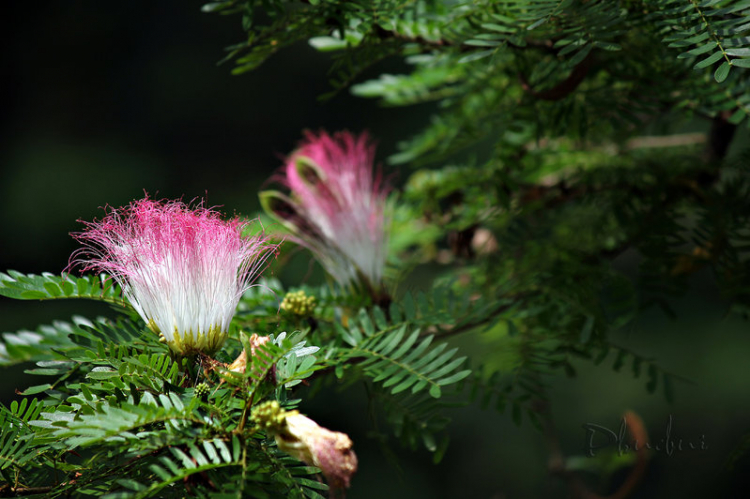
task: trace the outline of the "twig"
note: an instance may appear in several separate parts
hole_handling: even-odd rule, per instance
[[[29,495],[38,494],[49,492],[54,489],[52,486],[34,487],[20,487],[0,486],[0,496],[8,497]]]
[[[436,332],[427,330],[423,335],[434,334],[436,338],[442,339],[462,333],[483,325],[499,315],[513,308],[526,294],[520,294],[514,297],[512,303],[507,303],[497,308],[484,318],[475,322],[464,324],[460,326],[444,328],[441,329]]]
[[[550,89],[539,91],[534,90],[528,80],[523,74],[519,74],[522,89],[532,96],[541,100],[554,101],[560,100],[566,97],[574,91],[582,82],[588,74],[593,60],[593,50],[577,65],[576,65],[568,77],[557,85]]]

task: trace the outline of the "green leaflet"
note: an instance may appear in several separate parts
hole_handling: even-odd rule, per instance
[[[7,273],[0,272],[0,295],[16,299],[27,300],[44,300],[81,298],[102,301],[129,308],[127,302],[123,299],[121,290],[111,279],[104,276],[93,276],[75,277],[69,274],[58,276],[48,273],[40,275],[30,274],[26,275],[9,269]]]
[[[352,348],[341,348],[339,353],[344,359],[361,358],[360,365],[366,375],[386,388],[393,394],[408,390],[414,394],[426,389],[432,397],[439,398],[442,393],[442,386],[457,382],[469,375],[470,370],[459,370],[466,357],[456,357],[457,349],[446,350],[447,344],[443,343],[432,347],[434,336],[428,335],[421,337],[419,329],[408,330],[406,323],[400,327],[376,331],[372,323],[367,316],[361,314],[362,329],[355,325],[344,331],[345,340],[350,344]]]

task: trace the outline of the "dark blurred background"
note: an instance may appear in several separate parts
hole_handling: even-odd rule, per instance
[[[395,142],[411,135],[427,119],[429,108],[385,109],[344,92],[324,103],[316,98],[330,89],[326,75],[329,59],[303,44],[277,54],[257,71],[232,77],[230,64],[218,66],[224,47],[243,40],[239,18],[202,14],[198,1],[111,2],[89,1],[7,2],[2,13],[3,110],[0,119],[0,268],[32,273],[62,271],[76,246],[69,234],[81,227],[77,220],[101,216],[103,205],[120,206],[148,192],[155,197],[191,199],[207,195],[209,205],[222,205],[225,212],[252,215],[259,209],[257,191],[299,139],[304,128],[368,130],[379,140],[379,159],[395,152]],[[673,303],[679,318],[673,321],[656,310],[645,315],[615,339],[619,344],[658,359],[664,367],[692,381],[675,386],[676,402],[670,406],[661,394],[647,395],[644,379],[634,379],[627,367],[620,373],[612,372],[612,358],[599,367],[581,362],[577,379],[550,378],[552,405],[564,451],[571,456],[585,454],[584,423],[597,423],[617,431],[624,410],[637,410],[654,440],[663,439],[670,414],[673,419],[672,438],[696,441],[703,435],[708,450],[653,454],[644,484],[632,497],[743,497],[748,485],[748,456],[728,459],[750,430],[750,345],[746,323],[727,313],[709,274],[697,274],[686,297]],[[354,388],[342,393],[330,391],[307,403],[303,410],[324,425],[351,433],[361,464],[350,498],[412,497],[565,497],[564,486],[547,472],[547,448],[540,434],[528,422],[517,428],[508,415],[472,407],[454,411],[451,448],[442,463],[434,467],[427,452],[409,452],[393,446],[398,465],[383,457],[378,439],[372,437],[364,389]],[[79,313],[85,315],[110,314],[108,308],[97,303],[19,302],[0,297],[0,331],[13,331]],[[4,404],[17,397],[13,391],[35,383],[18,367],[1,371],[0,395]],[[459,339],[468,351],[485,349],[480,339]],[[400,71],[399,61],[380,64],[373,72]],[[617,263],[631,272],[636,256],[628,254]],[[293,285],[297,274],[284,272],[282,279]],[[614,475],[611,486],[623,477]]]

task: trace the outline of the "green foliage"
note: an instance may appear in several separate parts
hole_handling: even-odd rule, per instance
[[[314,49],[335,53],[330,77],[336,92],[352,84],[364,70],[386,57],[402,57],[413,68],[408,74],[384,76],[352,86],[355,95],[381,98],[385,105],[408,105],[439,100],[441,108],[424,131],[410,141],[402,142],[402,151],[389,158],[395,164],[435,160],[488,137],[507,137],[530,128],[534,136],[566,136],[572,132],[600,139],[608,134],[641,130],[668,109],[710,116],[728,112],[735,124],[743,121],[750,111],[747,88],[750,56],[747,18],[750,4],[738,0],[702,1],[663,0],[652,2],[635,1],[523,0],[492,2],[395,1],[391,0],[299,3],[283,1],[240,0],[210,4],[211,12],[242,13],[248,41],[230,48],[238,72],[249,70],[283,46],[306,38]],[[268,12],[271,22],[261,21],[260,11]]]
[[[715,67],[714,79],[720,83],[727,79],[733,67],[742,68],[750,68],[750,41],[745,34],[750,30],[747,15],[750,3],[743,1],[708,1],[687,3],[674,0],[662,2],[661,9],[652,13],[659,25],[665,27],[663,41],[671,48],[684,50],[677,58],[683,59],[698,60],[694,65],[694,70]]]
[[[65,273],[59,277],[46,272],[41,275],[27,275],[11,270],[7,274],[0,272],[0,295],[16,299],[29,300],[43,300],[83,298],[102,301],[121,306],[128,306],[122,297],[121,289],[106,275],[75,277]]]
[[[340,334],[344,341],[352,347],[346,354],[345,360],[351,358],[365,358],[359,365],[365,374],[376,382],[382,382],[384,388],[390,388],[392,395],[408,390],[415,394],[426,388],[433,397],[439,398],[441,394],[441,386],[456,382],[467,376],[471,372],[467,370],[455,371],[465,362],[465,357],[454,358],[457,348],[446,351],[447,344],[443,343],[430,349],[434,336],[421,337],[418,329],[407,334],[407,326],[402,326],[394,331],[385,330],[376,332],[373,324],[366,315],[360,315],[362,327],[352,326],[347,330],[341,329]]]
[[[439,458],[446,449],[447,439],[436,440],[449,421],[440,411],[447,403],[439,401],[444,389],[471,374],[461,367],[466,359],[437,338],[452,329],[435,329],[435,333],[423,334],[420,328],[441,327],[450,321],[471,326],[487,317],[487,303],[462,301],[447,288],[438,288],[430,295],[408,295],[385,311],[381,308],[361,309],[342,324],[334,318],[342,312],[341,297],[324,288],[306,288],[307,296],[317,296],[316,330],[301,334],[280,333],[258,346],[240,331],[223,354],[231,360],[240,345],[251,359],[243,373],[209,360],[173,359],[154,333],[130,317],[91,321],[77,316],[72,323],[59,322],[50,327],[40,327],[37,333],[23,332],[4,335],[4,362],[36,361],[36,367],[25,371],[50,381],[26,389],[23,395],[41,397],[44,403],[33,402],[29,411],[15,406],[5,412],[5,424],[25,418],[22,426],[16,423],[3,442],[5,466],[23,475],[18,483],[43,485],[54,467],[62,465],[70,479],[54,482],[54,494],[64,494],[75,484],[80,494],[119,497],[177,496],[185,483],[198,494],[220,494],[218,472],[243,475],[244,493],[256,495],[286,493],[301,497],[314,497],[319,484],[305,477],[316,470],[283,458],[255,426],[246,424],[249,408],[269,397],[287,400],[287,392],[318,373],[329,372],[349,384],[363,378],[374,381],[396,438],[413,449],[419,442]],[[270,281],[247,292],[236,320],[239,325],[251,317],[291,326],[299,316],[278,314],[278,296],[283,293],[278,282]],[[66,458],[73,449],[92,457],[79,461]],[[326,344],[323,357],[318,346],[309,346],[309,337]],[[33,456],[38,464],[32,471],[25,465]]]
[[[32,448],[33,433],[29,427],[29,422],[36,419],[44,406],[35,399],[22,399],[21,403],[14,401],[9,409],[4,407],[0,408],[0,425],[4,430],[0,436],[0,471],[13,467],[18,468],[24,466],[36,456],[36,449]],[[7,476],[4,471],[2,476]]]
[[[456,394],[451,394],[437,403],[432,396],[423,392],[416,394],[404,392],[394,397],[386,390],[374,389],[371,393],[373,402],[381,406],[383,415],[388,425],[392,426],[394,434],[402,444],[413,450],[422,447],[433,453],[433,459],[436,463],[440,461],[448,447],[449,439],[445,431],[450,422],[445,413],[446,408],[462,405],[460,402],[450,401],[460,399]],[[388,438],[384,435],[379,435],[384,441]]]
[[[282,455],[253,425],[245,425],[247,407],[278,390],[279,395],[319,369],[312,354],[319,350],[283,333],[253,352],[255,356],[245,373],[230,373],[226,368],[207,363],[173,359],[155,334],[143,327],[134,327],[130,319],[89,321],[77,317],[73,324],[57,323],[53,328],[41,328],[36,342],[22,343],[30,334],[5,335],[4,350],[9,362],[33,359],[38,366],[25,372],[52,380],[24,391],[41,399],[24,398],[9,408],[0,408],[0,422],[3,426],[0,458],[4,479],[19,492],[33,486],[45,487],[51,497],[74,492],[82,496],[111,497],[182,497],[187,489],[196,495],[272,497],[283,493],[295,497],[322,497],[319,492],[327,487],[307,477],[319,471]],[[197,396],[192,387],[196,379],[203,379],[203,394]],[[49,481],[53,469],[65,476]],[[268,377],[273,371],[276,377],[272,382]],[[233,477],[230,489],[226,476]]]

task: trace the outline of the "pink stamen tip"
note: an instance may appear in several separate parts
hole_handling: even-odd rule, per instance
[[[345,131],[333,134],[308,132],[296,151],[289,157],[285,166],[283,181],[292,193],[297,213],[307,221],[306,226],[315,228],[315,234],[303,231],[297,242],[309,248],[316,255],[328,272],[344,286],[355,281],[363,275],[371,285],[378,286],[382,280],[388,240],[387,189],[383,186],[380,170],[374,166],[375,147],[366,132],[357,136]]]

